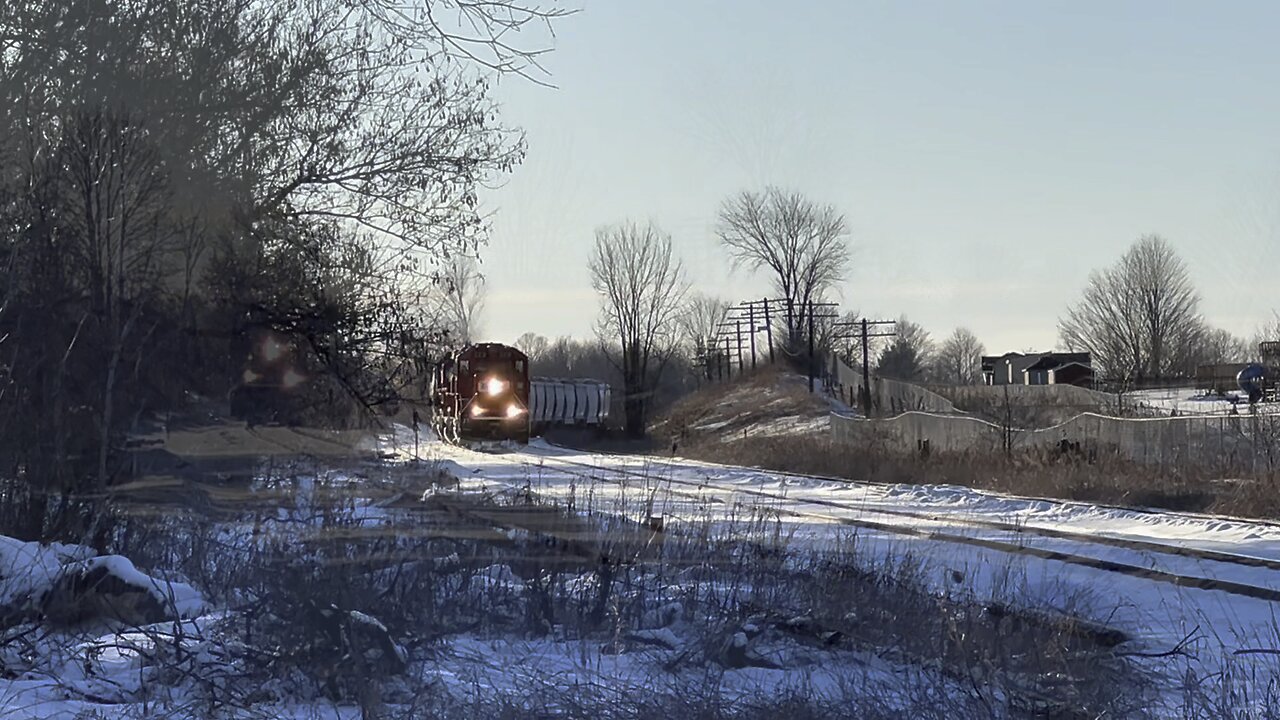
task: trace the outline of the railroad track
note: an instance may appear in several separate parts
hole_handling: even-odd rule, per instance
[[[970,491],[994,499],[1047,503],[1063,507],[1072,507],[1114,510],[1144,515],[1185,518],[1193,520],[1232,522],[1263,526],[1280,530],[1280,521],[1221,514],[1169,510],[1158,508],[1098,502],[1087,502],[1032,495],[1019,495],[990,490],[965,487]],[[861,487],[888,487],[904,484],[899,482],[870,480],[859,480],[829,475],[796,473],[752,466],[710,462],[675,456],[670,457],[623,455],[591,451],[591,453],[611,458],[635,460],[642,457],[659,462],[684,465],[693,468],[738,470],[800,480],[821,481]],[[572,448],[546,443],[557,449],[573,452],[586,452]]]
[[[667,493],[703,501],[729,503],[725,498],[706,496],[705,491],[709,489],[786,504],[791,507],[756,505],[782,516],[823,521],[886,533],[978,547],[1011,554],[1040,558],[1182,587],[1210,590],[1280,603],[1280,573],[1276,577],[1278,587],[1254,585],[1224,579],[1189,575],[1065,551],[961,534],[943,529],[915,526],[829,513],[820,509],[842,510],[862,515],[872,514],[1041,537],[1092,546],[1104,546],[1193,559],[1203,562],[1280,571],[1280,561],[1264,558],[1144,540],[1074,532],[977,518],[958,517],[896,509],[872,509],[828,499],[795,497],[760,489],[722,486],[708,481],[665,476],[613,466],[602,466],[551,455],[519,453],[528,463],[546,466],[588,479],[622,485],[621,479],[609,478],[609,474],[660,481],[668,486]],[[810,511],[799,506],[817,508]]]

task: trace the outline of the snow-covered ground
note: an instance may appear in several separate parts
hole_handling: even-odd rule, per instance
[[[1029,606],[1073,613],[1077,601],[1131,638],[1124,651],[1159,656],[1176,647],[1191,648],[1197,678],[1270,657],[1239,653],[1275,647],[1280,627],[1280,524],[1183,513],[1146,511],[1018,497],[937,484],[880,485],[811,478],[669,457],[623,456],[574,451],[539,442],[498,452],[477,452],[422,438],[417,453],[458,480],[460,491],[484,495],[529,491],[571,507],[638,520],[659,516],[668,527],[720,527],[727,538],[749,526],[758,531],[743,538],[756,544],[769,537],[793,550],[848,548],[887,560],[909,557],[924,563],[921,577],[941,596],[959,591],[980,601],[1025,597]],[[226,628],[244,621],[225,601],[209,602],[194,586],[142,573],[122,556],[98,557],[76,545],[43,546],[0,538],[0,602],[35,598],[69,574],[99,570],[143,588],[172,609],[175,618],[156,624],[37,633],[22,625],[1,658],[10,676],[0,681],[0,718],[148,716],[154,702],[169,717],[205,717],[210,697],[235,689],[238,700],[266,691],[256,717],[360,717],[358,707],[303,697],[281,704],[282,689],[243,687],[242,649],[229,642]],[[628,635],[626,652],[556,631],[541,637],[454,635],[415,655],[403,680],[389,682],[386,702],[411,700],[415,682],[426,682],[464,702],[542,695],[550,702],[566,687],[599,694],[603,702],[683,680],[666,665],[698,630],[676,619]],[[806,691],[833,694],[852,677],[891,694],[905,672],[931,672],[917,664],[870,654],[777,647],[784,668],[746,667],[723,673],[716,690],[729,697]],[[324,488],[373,482],[338,471],[332,479],[294,479],[298,511],[267,509],[254,534],[275,522],[282,528],[303,528],[310,520],[305,508]],[[359,499],[348,508],[351,521],[364,530],[395,529],[391,495],[386,501]],[[527,587],[506,564],[476,571],[475,587],[519,596]],[[392,466],[415,469],[413,433],[401,428],[378,444]],[[1175,705],[1182,690],[1165,657],[1148,661],[1163,673],[1163,696]],[[247,533],[228,525],[216,538],[225,548],[248,540]]]
[[[1231,414],[1233,410],[1244,415],[1249,412],[1247,398],[1239,391],[1230,392],[1225,395],[1208,394],[1193,387],[1182,387],[1134,391],[1125,395],[1126,403],[1131,402],[1137,403],[1141,406],[1166,414],[1176,411],[1180,415],[1220,415]],[[1280,414],[1280,403],[1261,403],[1256,406],[1258,414]]]
[[[952,486],[864,484],[808,479],[760,470],[719,466],[675,458],[602,455],[572,451],[535,442],[526,449],[488,455],[450,446],[431,446],[430,455],[452,464],[469,487],[523,486],[557,499],[591,496],[597,508],[609,506],[634,517],[646,512],[665,515],[668,523],[697,518],[739,518],[754,510],[774,511],[791,542],[844,542],[854,532],[863,548],[877,548],[886,553],[910,553],[931,562],[939,588],[961,576],[979,592],[1007,591],[1011,583],[1034,597],[1091,593],[1113,608],[1115,625],[1134,636],[1146,652],[1171,648],[1190,635],[1195,637],[1200,658],[1211,664],[1245,650],[1273,647],[1277,633],[1277,601],[1230,592],[1231,587],[1263,594],[1280,588],[1280,525],[1201,515],[1119,509],[1079,503],[1020,498]],[[1274,561],[1262,567],[1151,549],[1152,544]],[[1218,589],[1181,586],[1167,580],[1175,576],[1185,581],[1205,580],[1222,584]],[[1126,566],[1129,572],[1117,572],[1079,561],[1092,560]],[[1098,539],[1140,541],[1142,547],[1127,547]],[[1019,546],[1038,551],[1027,556],[1008,549]],[[1007,522],[1011,528],[989,527],[994,522]],[[1075,562],[1057,558],[1054,553],[1070,556]],[[983,546],[986,540],[1006,547]],[[1039,535],[1040,528],[1058,536]]]

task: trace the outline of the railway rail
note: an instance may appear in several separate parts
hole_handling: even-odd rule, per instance
[[[1070,531],[1020,523],[896,508],[875,508],[831,499],[797,496],[755,488],[720,484],[705,475],[697,480],[606,464],[596,464],[531,450],[514,451],[507,448],[480,448],[474,452],[501,455],[589,480],[623,485],[623,476],[664,483],[668,494],[696,501],[726,504],[734,501],[707,491],[756,500],[746,503],[783,517],[821,521],[888,534],[969,546],[1025,557],[1033,557],[1183,587],[1217,591],[1272,602],[1280,602],[1280,560],[1157,541]],[[1251,584],[1227,579],[1182,573],[1092,556],[1079,551],[1085,547],[1108,547],[1277,573],[1274,584]],[[955,532],[958,527],[1005,533],[1021,538],[1036,537],[1070,543],[1077,546],[1072,552]],[[689,468],[747,470],[784,478],[838,482],[851,485],[877,485],[873,483],[682,460]],[[1219,516],[1168,512],[1174,516],[1226,519]],[[895,523],[894,519],[909,520],[917,524]],[[1063,504],[1083,505],[1066,501],[1046,500]],[[823,510],[857,514],[852,517]],[[1017,498],[995,493],[993,497]],[[653,458],[659,465],[665,459]]]
[[[1277,586],[1244,583],[1226,579],[1191,575],[1060,550],[961,534],[943,529],[868,519],[866,514],[1005,532],[1020,536],[1036,536],[1087,546],[1103,546],[1192,559],[1202,562],[1262,569],[1273,572],[1280,571],[1280,560],[1139,539],[1081,533],[1009,522],[887,508],[872,508],[821,498],[796,497],[760,489],[722,486],[712,482],[664,476],[608,465],[603,466],[539,453],[518,453],[532,463],[540,464],[591,480],[620,484],[621,480],[609,478],[609,474],[660,481],[668,486],[667,493],[697,500],[727,503],[726,498],[706,496],[706,489],[789,504],[791,508],[757,503],[756,507],[788,517],[823,521],[890,534],[978,547],[1010,554],[1040,558],[1182,587],[1219,591],[1272,602],[1280,602],[1280,573],[1276,577]],[[861,515],[854,517],[801,508],[797,506],[841,510]]]
[[[1202,521],[1219,521],[1257,525],[1280,529],[1280,521],[1223,514],[1198,512],[1182,510],[1178,511],[1150,507],[1099,502],[1088,502],[1033,495],[1022,495],[982,489],[966,488],[989,498],[1045,503],[1066,507],[1105,509],[1152,516],[1174,517]],[[726,463],[717,463],[676,456],[662,457],[655,456],[647,459],[711,470],[727,469],[759,473],[784,478],[835,483],[858,487],[889,487],[903,484],[895,481],[862,480],[819,474],[808,474]],[[593,454],[620,459],[637,459],[642,456],[621,455],[599,452]],[[574,452],[582,452],[575,449],[546,443],[557,449]]]

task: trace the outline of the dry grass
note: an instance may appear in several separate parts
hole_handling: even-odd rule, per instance
[[[698,459],[810,475],[819,475],[880,483],[948,484],[1014,494],[1181,511],[1205,512],[1260,518],[1280,518],[1280,479],[1273,474],[1253,478],[1217,479],[1193,468],[1159,468],[1107,455],[1098,457],[1025,450],[1014,454],[942,453],[920,454],[897,451],[881,445],[842,443],[823,436],[788,436],[697,443],[681,447],[681,454]]]
[[[829,405],[775,368],[764,368],[732,382],[706,388],[685,398],[650,428],[652,436],[676,442],[679,455],[697,459],[810,475],[819,475],[880,483],[949,484],[1014,494],[1137,507],[1222,514],[1253,518],[1280,519],[1280,460],[1273,460],[1264,470],[1224,477],[1220,469],[1187,465],[1155,465],[1131,461],[1108,452],[1062,452],[1038,449],[1014,450],[1010,455],[998,452],[935,452],[926,455],[902,450],[872,437],[860,442],[836,442],[826,432],[768,433],[751,432],[744,438],[742,429],[788,417],[826,418]],[[1051,405],[1043,407],[1014,407],[1015,426],[1020,418],[1033,426],[1077,412],[1073,405]],[[972,403],[988,396],[971,391],[969,409],[1003,413],[993,405],[980,409]],[[1278,425],[1269,440],[1280,458],[1280,429]]]
[[[784,420],[822,420],[831,410],[826,400],[809,393],[801,377],[774,366],[764,366],[754,371],[750,371],[729,384],[716,385],[685,397],[674,405],[650,426],[650,436],[670,439],[680,444],[697,443],[710,438],[730,437]]]
[[[183,673],[204,679],[191,697],[227,708],[289,701],[291,687],[344,702],[380,704],[379,717],[763,718],[768,717],[1023,717],[1046,711],[1060,717],[1137,716],[1147,681],[1112,645],[1074,631],[1074,620],[1106,615],[1107,608],[1087,609],[1061,623],[1027,622],[1037,604],[1012,591],[996,605],[957,585],[941,595],[926,582],[929,571],[911,558],[864,551],[853,533],[833,551],[793,544],[774,518],[751,513],[729,522],[692,519],[658,532],[603,505],[595,488],[583,486],[572,507],[550,503],[537,495],[537,485],[496,494],[458,494],[424,472],[381,481],[278,477],[258,481],[267,493],[258,507],[244,499],[184,518],[130,509],[117,527],[117,542],[144,567],[163,565],[194,581],[230,612],[215,644],[239,649],[239,663],[224,668],[187,656]],[[530,675],[520,696],[486,690],[468,698],[416,680],[448,665],[448,644],[457,634],[496,638],[561,638],[610,653],[653,652],[629,638],[674,607],[679,621],[661,620],[686,642],[660,660],[667,680],[641,690],[603,682],[566,685],[563,677]],[[748,632],[761,653],[801,676],[813,665],[790,666],[799,657],[816,664],[847,663],[853,669],[844,686],[740,697],[724,694],[720,681],[734,666],[726,642]],[[379,664],[354,668],[335,651],[334,634],[348,631],[325,617],[328,610],[365,612],[383,622],[419,673],[390,674]],[[361,519],[364,496],[378,497],[386,518],[373,524]],[[856,672],[868,658],[893,670]],[[422,503],[416,499],[431,481],[438,486]],[[1072,606],[1069,598],[1039,605]]]

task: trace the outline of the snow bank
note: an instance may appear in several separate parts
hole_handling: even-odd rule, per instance
[[[201,594],[189,584],[159,579],[141,572],[127,558],[118,555],[94,556],[94,551],[89,547],[56,543],[48,544],[21,541],[0,535],[0,606],[22,615],[43,612],[54,601],[62,604],[81,602],[88,593],[100,592],[100,588],[130,589],[144,595],[167,615],[179,617],[193,617],[205,611],[207,606]]]

